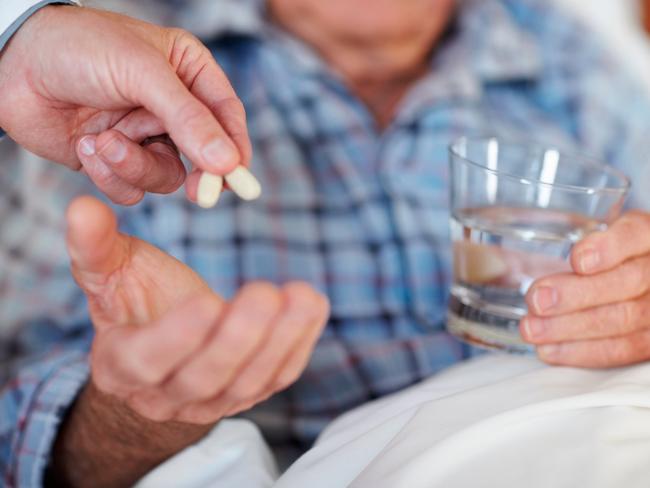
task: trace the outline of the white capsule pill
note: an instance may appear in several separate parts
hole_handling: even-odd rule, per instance
[[[261,185],[251,172],[245,166],[239,166],[229,174],[225,176],[225,179],[232,191],[244,200],[250,201],[259,198],[262,192]]]
[[[223,187],[223,177],[205,172],[204,171],[199,180],[197,195],[197,202],[200,207],[208,209],[214,207],[218,201]]]

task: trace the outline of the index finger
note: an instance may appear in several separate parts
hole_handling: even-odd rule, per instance
[[[583,276],[572,273],[567,273],[549,276],[536,281],[527,292],[526,299],[529,309],[533,314],[544,317],[562,315],[604,305],[631,300],[646,294],[650,291],[650,256],[632,259],[613,269],[591,276]]]
[[[205,103],[191,93],[185,83],[164,59],[159,62],[153,61],[151,68],[144,70],[142,83],[138,85],[139,92],[136,96],[148,111],[159,117],[164,127],[176,144],[195,166],[209,172],[222,175],[230,172],[241,163],[243,158],[235,143]]]
[[[201,70],[193,81],[190,90],[192,94],[206,105],[219,121],[221,125],[237,147],[241,157],[240,164],[248,166],[252,155],[252,148],[247,128],[245,108],[243,104],[236,94],[226,75],[206,49],[209,57],[205,63],[205,68]]]
[[[639,211],[632,211],[627,213],[613,223],[608,230],[591,234],[575,245],[571,254],[571,266],[577,274],[590,275],[610,270],[615,267],[632,258],[641,256],[650,252],[650,214]]]
[[[239,152],[240,158],[239,164],[247,165],[250,159],[252,151],[247,129],[245,112],[243,104],[238,97],[228,78],[216,61],[209,49],[204,46],[198,38],[186,32],[173,30],[175,37],[170,62],[175,68],[179,77],[194,97],[207,107],[236,146]]]

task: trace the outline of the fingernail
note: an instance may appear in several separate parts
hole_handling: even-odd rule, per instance
[[[84,136],[80,141],[79,146],[80,150],[83,154],[87,156],[91,156],[95,155],[96,149],[96,136]]]
[[[541,319],[529,317],[525,317],[522,322],[522,326],[525,331],[526,336],[532,339],[542,337],[545,333],[547,328],[545,322]]]
[[[545,345],[537,347],[537,353],[540,358],[544,360],[549,360],[558,359],[561,355],[561,346],[556,344],[551,344],[549,345]]]
[[[599,266],[600,262],[600,256],[598,252],[592,249],[588,249],[581,252],[578,257],[578,261],[579,271],[583,273],[588,273],[594,270]]]
[[[222,139],[216,139],[209,143],[203,148],[202,153],[206,163],[215,170],[221,170],[226,167],[231,166],[233,162],[237,160],[238,154],[234,147],[228,142]]]
[[[105,146],[99,151],[99,155],[104,159],[112,163],[118,163],[124,160],[126,156],[126,147],[118,138],[114,138]]]
[[[200,176],[197,192],[197,204],[201,207],[207,209],[214,207],[218,201],[223,185],[223,179],[221,176],[208,173],[204,173]]]
[[[233,191],[241,198],[248,201],[257,199],[261,194],[262,190],[259,182],[247,168],[243,166],[239,166],[225,177],[225,180]]]
[[[558,300],[558,294],[555,289],[550,287],[543,286],[536,289],[533,294],[532,300],[535,311],[539,313],[547,311],[552,308],[557,304]]]

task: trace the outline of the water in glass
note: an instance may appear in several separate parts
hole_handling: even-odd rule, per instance
[[[529,352],[531,347],[522,342],[519,332],[519,322],[527,311],[525,295],[532,282],[541,277],[560,272],[570,271],[569,256],[573,245],[587,234],[601,228],[602,223],[579,214],[539,208],[519,208],[495,206],[454,210],[451,221],[451,229],[453,244],[454,280],[451,292],[448,320],[448,329],[461,339],[474,344],[516,352]]]

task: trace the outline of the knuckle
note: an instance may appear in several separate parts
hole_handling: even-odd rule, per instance
[[[169,57],[175,67],[180,61],[186,53],[188,49],[198,49],[204,46],[195,35],[185,29],[177,27],[170,27],[165,29],[168,41],[170,53]]]
[[[256,382],[248,380],[249,381],[245,381],[239,382],[231,387],[228,392],[228,397],[232,400],[239,404],[249,402],[253,399],[258,395],[260,390],[259,386]]]
[[[117,376],[127,378],[133,376],[133,368],[126,349],[122,349],[118,347],[114,347],[105,352],[103,359],[103,365],[108,368],[112,369]]]
[[[160,379],[156,371],[152,368],[142,362],[137,355],[120,354],[120,357],[115,359],[115,369],[120,372],[120,377],[126,382],[136,385],[154,386]]]
[[[642,212],[641,214],[642,216],[641,221],[644,227],[643,232],[644,236],[648,236],[650,233],[650,214],[646,212]]]
[[[650,213],[642,211],[638,209],[630,210],[626,215],[627,219],[631,227],[633,227],[638,230],[646,231],[650,230]]]
[[[133,159],[120,173],[120,177],[125,180],[130,184],[136,187],[140,187],[152,169],[153,164],[151,164],[139,154],[135,154]]]
[[[298,300],[304,303],[315,307],[317,304],[318,295],[311,285],[305,282],[297,281],[292,281],[283,286],[283,291],[290,300]]]
[[[195,128],[203,124],[203,122],[209,115],[208,109],[199,103],[192,99],[190,99],[182,103],[177,112],[177,119],[181,125],[187,125],[193,128]]]
[[[237,364],[237,359],[246,351],[250,351],[259,339],[259,335],[263,330],[252,327],[248,327],[249,324],[255,326],[258,322],[247,316],[238,316],[238,323],[242,326],[225,328],[220,335],[219,353],[213,353],[213,358],[209,360],[209,369],[213,371],[233,371]]]
[[[300,370],[291,370],[289,371],[285,371],[280,374],[274,383],[274,390],[277,391],[283,390],[298,381],[301,375],[302,371]]]
[[[585,250],[600,250],[601,252],[606,251],[608,243],[611,239],[611,237],[607,232],[601,231],[597,231],[589,234],[575,245],[571,253],[572,264],[580,265],[577,261]]]
[[[631,239],[639,239],[647,241],[650,234],[650,213],[634,210],[627,213],[616,222],[614,229],[616,230],[616,234],[620,241],[627,241]]]
[[[650,291],[650,260],[646,257],[642,257],[644,258],[639,258],[631,262],[633,269],[634,267],[637,271],[638,276],[636,276],[635,289],[638,295],[644,295]]]
[[[206,425],[211,424],[223,417],[222,408],[218,405],[211,404],[197,405],[190,405],[182,408],[177,416],[180,421],[187,423],[198,425]]]
[[[636,329],[639,325],[642,318],[643,310],[639,302],[625,302],[619,306],[616,314],[624,330],[629,331]]]
[[[127,404],[131,409],[143,417],[144,417],[155,422],[163,422],[171,420],[172,416],[170,411],[157,402],[150,402],[136,398],[128,400]]]
[[[646,292],[648,289],[648,280],[650,272],[647,263],[640,264],[637,259],[624,264],[623,273],[621,273],[621,278],[625,283],[620,283],[621,287],[627,285],[631,290],[637,293]]]
[[[281,300],[280,290],[274,285],[268,282],[259,281],[251,283],[244,286],[241,292],[242,296],[254,297],[257,302],[261,305],[268,306],[278,306]]]
[[[94,166],[86,168],[88,175],[95,185],[96,185],[112,200],[115,196],[110,194],[110,190],[116,183],[116,178],[112,171],[102,163],[99,163]]]
[[[142,351],[137,345],[132,334],[122,334],[120,330],[110,331],[113,332],[119,332],[106,335],[102,343],[101,354],[97,354],[98,363],[102,367],[97,369],[111,371],[113,376],[122,383],[129,386],[152,385],[158,383],[160,379],[157,369],[143,357]],[[97,348],[98,353],[101,348]]]
[[[628,222],[632,223],[641,221],[650,224],[649,214],[639,209],[631,209],[623,215],[623,216],[620,220],[624,222]]]
[[[172,28],[172,32],[176,41],[181,47],[192,46],[200,46],[202,45],[198,38],[193,34],[185,29],[179,28]]]
[[[148,386],[152,386],[158,384],[162,379],[161,374],[156,370],[150,366],[144,364],[140,361],[139,361],[131,367],[134,371],[134,375],[137,379],[139,383]]]
[[[650,295],[645,295],[637,304],[639,321],[642,326],[650,326]]]
[[[91,376],[92,382],[99,390],[105,393],[109,393],[114,394],[118,389],[116,382],[113,376],[104,368],[95,367],[92,370]]]
[[[635,355],[636,347],[635,341],[628,337],[616,340],[615,340],[607,346],[606,357],[609,357],[610,363],[613,365],[623,365],[629,363]]]
[[[165,179],[158,192],[165,193],[170,193],[175,191],[182,186],[186,178],[186,173],[185,169],[180,161],[178,164],[174,164],[170,172],[170,177]]]
[[[644,291],[644,294],[650,291],[650,258],[644,256],[636,261],[641,261],[642,265],[640,266],[642,275],[642,287]]]
[[[192,350],[196,347],[197,341],[193,334],[196,334],[192,323],[188,323],[189,321],[183,323],[172,329],[168,335],[168,339],[166,340],[172,341],[176,350],[185,351],[187,352]]]
[[[618,235],[624,238],[627,238],[637,232],[638,220],[634,214],[629,213],[619,220],[617,228]]]
[[[194,398],[207,398],[212,395],[214,387],[211,375],[197,374],[185,374],[180,376],[178,380],[179,388],[184,395]]]
[[[283,287],[283,291],[287,299],[292,305],[301,307],[307,313],[315,318],[322,318],[323,315],[327,315],[329,311],[329,300],[322,294],[317,291],[309,284],[305,282],[290,282]]]
[[[612,326],[612,322],[611,318],[616,315],[617,311],[612,309],[612,307],[605,307],[602,309],[597,309],[587,312],[582,315],[583,319],[579,321],[579,326],[577,321],[572,326],[587,335],[591,333],[596,337],[607,335],[608,331]],[[578,335],[569,337],[572,339]]]
[[[232,116],[241,117],[246,117],[246,111],[245,106],[241,100],[235,96],[224,98],[217,102],[219,107],[222,111],[226,112]]]
[[[243,102],[238,98],[234,96],[221,99],[211,104],[210,107],[215,113],[219,114],[219,118],[228,132],[232,137],[243,136],[248,133],[246,122],[246,111]]]
[[[242,290],[243,292],[262,293],[268,293],[270,294],[277,293],[278,289],[275,285],[267,281],[254,281],[248,283],[243,286]]]
[[[144,193],[142,190],[132,189],[131,189],[115,194],[108,195],[112,202],[121,205],[128,206],[132,206],[140,202],[144,197]]]
[[[641,352],[640,356],[647,360],[650,355],[650,331],[644,330],[640,335],[640,339],[638,342],[638,348]]]

